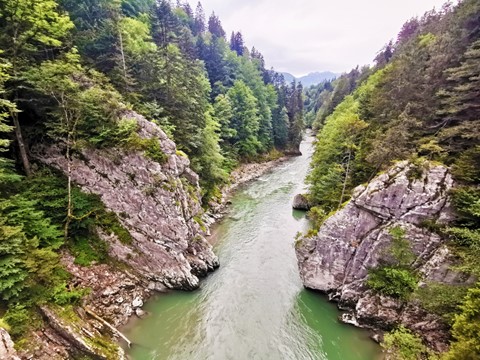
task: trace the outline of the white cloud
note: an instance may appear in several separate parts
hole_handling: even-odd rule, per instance
[[[264,54],[267,65],[281,71],[288,71],[296,75],[301,75],[314,71],[330,70],[337,72],[347,71],[356,66],[371,63],[376,54],[390,39],[394,39],[404,22],[414,16],[419,16],[435,7],[439,9],[446,0],[368,0],[364,1],[354,0],[242,0],[202,0],[207,18],[213,10],[219,16],[228,35],[233,30],[241,30],[248,47],[254,46]],[[195,9],[197,1],[190,0],[193,9]]]

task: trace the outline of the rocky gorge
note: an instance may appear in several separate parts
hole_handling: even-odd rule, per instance
[[[342,318],[346,322],[376,330],[390,330],[401,324],[423,337],[427,344],[439,351],[445,350],[448,342],[448,328],[439,316],[429,313],[415,300],[405,301],[376,293],[366,285],[369,270],[376,268],[387,255],[386,251],[392,242],[391,228],[401,227],[416,258],[410,266],[421,276],[419,286],[432,282],[454,285],[472,282],[466,275],[453,269],[457,260],[450,251],[444,239],[426,224],[445,224],[455,218],[448,195],[455,183],[446,166],[425,162],[419,166],[405,161],[398,163],[386,172],[378,176],[370,182],[355,189],[352,198],[346,205],[324,221],[316,235],[304,236],[298,240],[296,251],[301,277],[305,287],[328,294],[329,299],[337,302],[340,309],[346,311]]]
[[[121,225],[127,230],[132,238],[127,241],[98,227],[99,238],[107,244],[110,261],[86,267],[76,264],[75,259],[67,250],[62,253],[62,262],[66,270],[73,276],[69,286],[75,289],[89,289],[80,306],[66,310],[59,307],[43,307],[39,310],[47,325],[33,332],[28,350],[18,352],[21,359],[63,359],[75,356],[86,356],[97,359],[121,359],[126,356],[118,343],[130,343],[117,329],[126,323],[131,316],[143,317],[145,313],[142,309],[144,302],[154,294],[172,289],[183,290],[193,290],[199,286],[199,279],[219,266],[219,261],[205,237],[209,234],[209,227],[225,214],[229,196],[238,186],[258,177],[284,160],[285,158],[263,163],[242,165],[232,173],[230,184],[224,188],[220,202],[211,204],[209,213],[205,213],[202,207],[198,175],[191,170],[188,158],[177,150],[176,146],[159,127],[133,111],[126,111],[123,118],[137,122],[137,134],[140,139],[158,141],[165,160],[160,162],[151,159],[144,152],[121,148],[101,149],[84,148],[74,156],[69,165],[62,145],[56,144],[38,146],[32,150],[36,160],[67,175],[70,164],[72,182],[85,192],[99,196],[105,207],[116,215]],[[2,336],[4,346],[0,349],[1,359],[18,359],[8,334],[5,330]]]
[[[100,359],[120,359],[124,357],[122,349],[111,340],[123,337],[116,329],[134,315],[143,316],[142,303],[154,293],[172,289],[192,290],[199,286],[199,279],[219,266],[219,261],[205,237],[207,231],[201,219],[203,213],[198,176],[189,167],[190,162],[159,127],[135,112],[126,111],[123,118],[137,123],[137,134],[140,139],[158,141],[164,159],[156,161],[148,157],[144,152],[121,148],[102,149],[82,148],[72,159],[70,165],[60,144],[42,145],[32,150],[36,160],[67,175],[69,167],[72,181],[85,192],[99,196],[108,211],[112,211],[131,236],[127,239],[120,239],[114,234],[97,228],[99,238],[106,243],[110,260],[103,264],[93,264],[87,268],[76,264],[72,255],[64,251],[62,257],[63,266],[73,276],[69,287],[90,290],[79,308],[71,309],[67,315],[64,308],[42,307],[40,311],[48,326],[34,332],[32,345],[22,358],[35,359],[67,358],[81,354]]]

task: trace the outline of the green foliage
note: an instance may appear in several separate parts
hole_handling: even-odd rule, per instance
[[[317,229],[319,229],[328,216],[328,214],[320,207],[316,206],[311,208],[308,212],[308,217],[313,223],[313,227]]]
[[[418,275],[411,269],[411,265],[415,259],[415,255],[411,249],[409,241],[405,237],[406,231],[399,227],[394,227],[389,230],[392,240],[391,244],[385,251],[378,267],[370,270],[368,275],[367,284],[369,287],[382,294],[405,300],[409,298],[412,293],[416,290],[418,282]]]
[[[127,149],[138,151],[144,151],[146,157],[153,161],[163,164],[168,161],[168,155],[164,153],[157,138],[141,138],[136,132],[132,132],[125,140],[124,143]]]
[[[202,193],[203,204],[208,204],[208,202],[217,192],[217,186],[220,184],[224,184],[227,180],[227,172],[221,167],[224,162],[224,158],[221,153],[221,149],[219,144],[220,140],[220,125],[216,118],[212,115],[213,107],[211,107],[206,115],[206,126],[203,131],[203,135],[202,152],[199,157],[193,160],[192,165],[199,173],[201,177]]]
[[[68,245],[78,258],[77,262],[88,266],[92,261],[101,262],[107,260],[107,248],[105,243],[99,239],[96,229],[98,227],[108,234],[113,233],[124,243],[131,243],[131,237],[127,230],[122,226],[114,213],[107,211],[99,197],[92,194],[85,194],[77,188],[72,188],[72,200],[74,217],[70,223]],[[24,183],[24,196],[33,196],[38,200],[37,207],[45,213],[52,214],[52,222],[63,229],[65,219],[65,211],[67,204],[67,195],[66,180],[61,176],[48,170],[44,170]]]
[[[2,328],[9,332],[11,332],[11,328],[9,324],[2,318],[0,318],[0,328]]]
[[[468,183],[480,183],[480,146],[477,145],[467,150],[461,154],[452,167],[452,171],[456,179]]]
[[[23,305],[16,304],[11,306],[10,306],[3,318],[3,319],[9,326],[11,328],[10,333],[13,336],[17,336],[23,334],[32,324],[32,312]]]
[[[28,59],[27,56],[34,54],[40,49],[58,47],[62,45],[62,40],[74,26],[68,16],[59,12],[57,2],[53,0],[44,0],[40,1],[30,0],[6,0],[1,2],[0,9],[0,16],[4,24],[0,38],[0,44],[1,48],[6,50],[7,57],[16,58],[21,57],[24,62],[31,61],[33,57]]]
[[[405,238],[406,230],[398,226],[390,229],[389,233],[392,237],[392,242],[390,246],[387,254],[393,258],[393,264],[400,267],[407,267],[411,265],[414,261],[416,257],[411,249],[409,241]]]
[[[9,300],[19,295],[25,286],[25,281],[28,276],[28,270],[25,263],[27,250],[32,247],[22,230],[19,226],[14,227],[6,225],[4,219],[0,219],[0,233],[2,240],[0,248],[0,292],[3,300]]]
[[[255,156],[261,145],[257,137],[257,133],[260,125],[260,120],[258,114],[259,111],[257,101],[249,87],[241,80],[235,82],[234,86],[228,91],[227,95],[232,107],[232,112],[231,127],[235,130],[236,134],[233,138],[232,144],[238,149],[238,154],[242,157],[246,158]]]
[[[358,109],[359,103],[353,96],[349,95],[336,109],[332,115],[328,117],[324,127],[317,137],[318,141],[316,145],[314,154],[311,165],[312,169],[307,179],[310,186],[310,195],[313,201],[317,204],[327,213],[339,207],[339,204],[343,203],[342,194],[345,188],[351,189],[351,176],[350,172],[359,144],[359,136],[363,130],[367,127],[367,123],[360,119]]]
[[[74,146],[78,140],[82,139],[98,147],[113,146],[119,144],[135,130],[131,122],[119,121],[120,113],[123,109],[119,94],[108,85],[98,73],[91,72],[87,75],[85,70],[80,64],[80,59],[75,50],[62,57],[54,61],[45,61],[39,67],[31,69],[26,75],[28,82],[40,93],[52,99],[57,106],[47,111],[50,116],[46,122],[48,135],[55,140],[62,140],[67,142],[67,146]]]
[[[421,360],[427,358],[428,350],[422,342],[420,338],[409,330],[402,326],[385,335],[383,343],[381,345],[383,349],[388,353],[387,358],[393,360]]]
[[[427,283],[426,286],[419,287],[415,292],[415,296],[426,310],[442,317],[447,323],[451,324],[453,321],[455,313],[458,311],[458,307],[463,301],[467,292],[467,286],[450,285],[439,283]]]
[[[455,342],[453,342],[449,351],[442,359],[449,360],[455,360],[459,359],[472,360],[480,358],[480,288],[477,286],[469,290],[464,302],[460,309],[460,313],[455,316],[452,332]]]
[[[390,296],[404,300],[407,300],[412,292],[416,289],[418,280],[416,276],[411,274],[413,273],[406,269],[401,269],[393,267],[384,266],[377,269],[370,270],[367,282],[368,286],[378,292],[385,295]]]
[[[10,113],[17,111],[15,104],[5,98],[5,83],[11,78],[7,71],[11,68],[11,64],[0,58],[0,134],[7,134],[12,133],[13,127],[9,126],[7,122]],[[4,135],[0,136],[0,183],[8,183],[19,179],[12,170],[12,161],[3,157],[3,153],[7,151],[10,144],[10,139]],[[0,55],[3,53],[0,49]]]

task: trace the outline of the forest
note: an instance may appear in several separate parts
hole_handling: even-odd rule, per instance
[[[301,83],[287,83],[282,76],[268,67],[259,49],[246,47],[242,32],[227,34],[217,14],[206,15],[200,1],[194,9],[186,2],[161,0],[0,0],[0,327],[7,329],[20,349],[27,344],[26,333],[41,326],[43,320],[36,309],[43,304],[53,304],[67,309],[80,303],[90,290],[70,287],[72,277],[60,260],[66,251],[74,256],[77,265],[109,262],[107,245],[98,236],[97,229],[114,234],[125,243],[132,239],[115,214],[107,209],[98,196],[83,192],[68,176],[39,162],[31,149],[58,143],[69,163],[86,149],[126,149],[140,152],[160,165],[167,160],[156,138],[140,139],[136,120],[124,117],[133,110],[161,128],[177,144],[177,153],[187,158],[200,178],[202,206],[206,209],[221,197],[221,188],[229,183],[229,174],[243,163],[276,159],[284,155],[298,155],[305,127],[317,134],[308,182],[309,217],[315,222],[313,233],[351,198],[353,188],[366,183],[398,161],[408,160],[420,168],[427,161],[445,164],[452,170],[456,185],[451,197],[458,218],[447,226],[433,220],[424,226],[448,239],[449,247],[460,260],[459,270],[478,279],[480,271],[480,3],[476,0],[463,0],[406,22],[395,40],[390,41],[375,57],[375,66],[357,67],[333,80],[304,89]],[[432,283],[421,289],[415,289],[413,275],[403,268],[395,269],[401,289],[389,288],[389,295],[420,302],[425,309],[442,317],[451,330],[452,344],[447,354],[434,354],[410,331],[400,328],[385,336],[385,346],[401,359],[478,359],[480,355],[480,284],[449,286]],[[368,285],[382,293],[390,274],[373,273]],[[402,232],[393,231],[394,250],[408,257]]]
[[[448,225],[438,224],[434,218],[427,226],[449,241],[449,247],[460,259],[459,269],[478,278],[480,271],[478,260],[480,256],[480,65],[480,2],[473,0],[466,0],[455,6],[447,2],[439,11],[432,10],[419,18],[412,18],[404,24],[396,39],[390,42],[376,55],[374,67],[355,68],[332,82],[326,82],[305,90],[305,122],[318,133],[309,176],[309,200],[314,206],[309,213],[318,229],[325,219],[342,207],[350,198],[354,188],[369,181],[380,172],[384,171],[397,161],[408,160],[420,167],[427,161],[445,164],[452,169],[456,184],[451,196],[457,215],[456,222]],[[479,284],[449,286],[432,283],[425,288],[415,290],[415,275],[400,265],[389,274],[372,273],[368,284],[373,288],[401,298],[420,301],[423,307],[443,317],[450,327],[453,340],[450,351],[442,359],[476,359],[480,357],[480,295]],[[400,329],[385,339],[390,349],[394,349],[399,359],[435,358],[408,330]],[[398,240],[396,253],[408,257],[408,250],[402,249],[402,234],[397,231],[392,236]]]
[[[204,207],[219,198],[221,187],[228,182],[228,174],[241,163],[276,158],[286,153],[297,153],[303,130],[303,90],[301,84],[288,84],[275,71],[266,69],[263,55],[256,48],[247,49],[241,32],[233,32],[229,38],[214,12],[207,19],[200,2],[194,11],[188,3],[178,2],[174,6],[168,0],[1,0],[0,5],[0,226],[0,325],[8,329],[21,348],[23,334],[41,322],[35,306],[46,303],[68,306],[78,303],[87,290],[74,290],[67,287],[71,275],[61,266],[60,255],[66,249],[76,257],[76,263],[86,265],[107,260],[106,246],[96,235],[96,228],[108,229],[127,242],[130,235],[120,224],[115,214],[106,210],[98,197],[83,192],[67,177],[35,160],[30,149],[41,144],[62,144],[68,161],[78,157],[82,149],[124,148],[144,152],[147,157],[161,163],[166,160],[157,140],[138,138],[136,122],[123,116],[128,110],[133,110],[160,126],[177,145],[178,152],[190,159],[193,170],[199,174]]]

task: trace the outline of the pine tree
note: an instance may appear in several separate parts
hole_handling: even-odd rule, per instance
[[[230,40],[230,48],[231,50],[236,52],[238,56],[243,56],[245,49],[245,47],[243,37],[241,33],[239,32],[232,32]]]
[[[480,120],[478,115],[480,111],[480,40],[477,40],[468,48],[464,55],[464,60],[460,66],[447,70],[449,84],[447,88],[439,92],[442,106],[439,114],[443,120],[443,128],[440,132],[439,136],[442,144],[446,145],[448,150],[457,152],[465,149],[475,143],[479,143],[480,139]]]
[[[208,26],[208,30],[214,37],[221,38],[225,38],[226,33],[225,32],[222,26],[220,19],[216,16],[214,12],[213,11],[210,17],[209,16]]]
[[[196,36],[205,33],[206,29],[205,18],[205,14],[201,3],[199,2],[198,1],[195,13],[194,20],[193,34]]]

